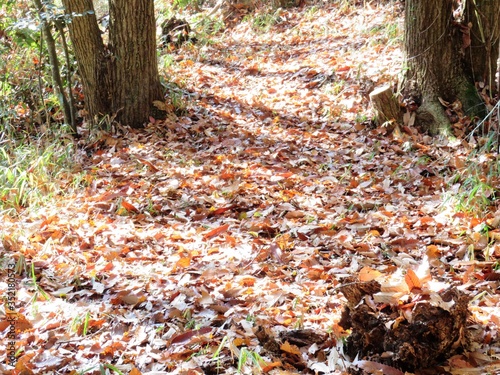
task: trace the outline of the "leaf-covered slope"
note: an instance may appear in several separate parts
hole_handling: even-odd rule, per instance
[[[250,373],[259,370],[274,373],[342,373],[347,363],[339,352],[344,331],[338,324],[346,300],[337,288],[347,280],[363,280],[367,273],[388,277],[401,270],[415,269],[428,257],[432,279],[459,286],[479,298],[471,303],[476,332],[474,353],[450,361],[451,368],[495,366],[498,318],[494,311],[498,304],[497,273],[491,268],[500,253],[491,232],[477,229],[484,221],[456,211],[445,199],[450,177],[459,169],[466,152],[460,144],[441,143],[415,131],[386,135],[386,128],[371,126],[367,95],[370,89],[395,77],[401,65],[399,8],[395,5],[368,5],[341,9],[332,5],[283,11],[278,22],[267,32],[252,29],[247,21],[226,32],[216,44],[182,49],[175,55],[178,62],[166,72],[179,85],[167,105],[189,104],[180,116],[150,123],[143,132],[124,129],[90,148],[84,163],[87,176],[81,193],[59,199],[52,207],[15,219],[4,218],[2,255],[26,265],[16,284],[18,366],[27,373],[70,373],[90,368],[97,374],[100,366],[119,369],[124,373]],[[8,329],[8,322],[3,318],[1,329]]]

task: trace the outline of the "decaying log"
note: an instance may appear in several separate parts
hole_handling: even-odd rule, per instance
[[[347,300],[339,325],[345,329],[350,329],[351,333],[346,342],[345,352],[351,359],[358,358],[398,368],[404,371],[412,372],[437,365],[468,345],[468,341],[466,333],[466,325],[469,314],[468,307],[469,297],[458,289],[452,288],[428,295],[422,295],[413,306],[406,307],[404,312],[400,305],[376,304],[374,295],[380,290],[380,284],[374,281],[353,283],[342,286],[340,290],[345,296]],[[348,372],[358,374],[357,370],[353,368]]]
[[[388,122],[401,122],[402,116],[399,104],[397,99],[393,92],[392,88],[389,86],[382,86],[374,90],[369,94],[370,100],[374,109],[376,112],[378,125],[382,125]]]

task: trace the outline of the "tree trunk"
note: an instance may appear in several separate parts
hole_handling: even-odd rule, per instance
[[[63,111],[65,123],[71,126],[71,127],[75,135],[77,132],[76,125],[73,117],[69,102],[65,94],[63,82],[61,77],[55,42],[52,33],[52,28],[50,23],[51,19],[44,4],[42,4],[41,0],[34,0],[35,5],[41,22],[43,35],[46,42],[52,73],[52,77],[54,84],[56,94]],[[67,85],[70,85],[69,81]]]
[[[83,89],[85,97],[85,102],[86,116],[87,120],[94,122],[106,114],[110,113],[110,82],[108,69],[109,55],[105,48],[95,14],[92,0],[63,0],[63,4],[66,12],[70,17],[69,29],[74,51],[78,66],[79,74],[82,80]]]
[[[468,73],[474,82],[482,82],[490,88],[490,94],[493,95],[498,88],[497,86],[495,91],[495,75],[497,71],[497,63],[499,54],[500,38],[500,1],[496,0],[485,0],[481,1],[471,0],[466,2],[465,15],[465,21],[467,25],[471,25],[469,33],[471,38],[467,41],[471,44],[465,49],[465,65]]]
[[[134,127],[141,127],[151,113],[153,100],[162,100],[161,87],[158,74],[155,18],[153,0],[110,0],[110,48],[113,58],[112,80],[113,84],[112,95],[112,108],[117,114],[117,120]]]
[[[465,113],[471,116],[485,116],[484,106],[474,86],[473,82],[468,79],[462,67],[462,29],[453,22],[453,10],[454,0],[405,0],[405,50],[407,70],[405,74],[405,96],[412,96],[419,105],[416,124],[421,126],[432,134],[449,134],[450,128],[450,123],[438,98],[451,103],[458,99],[462,104]]]
[[[158,72],[156,50],[156,32],[153,0],[110,0],[110,12],[109,49],[104,45],[95,14],[92,0],[62,0],[67,13],[71,15],[70,34],[84,91],[87,119],[92,121],[105,115],[113,116],[122,123],[134,127],[142,127],[153,109],[153,101],[162,99],[162,92]]]

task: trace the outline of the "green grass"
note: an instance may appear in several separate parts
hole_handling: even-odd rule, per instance
[[[10,16],[0,21],[0,27],[6,31],[10,42],[0,45],[0,53],[10,58],[0,59],[0,213],[16,214],[27,208],[35,209],[49,203],[54,196],[60,195],[63,189],[67,190],[68,186],[60,186],[64,183],[77,187],[74,169],[75,145],[69,127],[60,124],[61,115],[57,98],[51,89],[50,66],[46,61],[44,46],[40,47],[40,34],[34,20],[25,16],[29,6],[23,3],[16,7],[15,2],[11,2],[3,8]]]
[[[71,172],[74,168],[74,162],[75,146],[67,135],[65,129],[45,130],[45,134],[37,137],[24,133],[17,133],[9,130],[5,123],[0,125],[0,211],[8,211],[13,214],[27,207],[35,208],[48,203],[50,199],[62,192],[61,182],[72,176]]]
[[[262,10],[262,12],[255,14],[248,15],[244,17],[243,22],[247,22],[251,24],[252,29],[259,32],[265,32],[269,31],[271,27],[282,21],[282,18],[280,17],[281,9],[277,9],[273,11]]]
[[[194,16],[192,26],[196,34],[197,41],[197,45],[209,45],[214,43],[214,36],[215,36],[225,29],[225,25],[224,21],[216,17],[208,17],[204,15],[199,16],[195,17]]]
[[[238,362],[237,369],[238,373],[242,373],[247,362],[250,361],[252,366],[256,371],[260,372],[261,368],[261,364],[263,364],[266,362],[262,358],[256,351],[250,350],[243,346],[240,351],[238,358]]]
[[[456,198],[456,209],[459,211],[469,212],[479,214],[484,213],[492,204],[496,198],[494,190],[491,185],[487,182],[487,178],[485,179],[476,174],[472,174],[466,177],[461,184],[459,193]]]
[[[498,116],[500,109],[500,100],[495,105],[485,117],[479,121],[475,127],[468,135],[468,140],[473,141],[476,146],[470,153],[464,162],[464,166],[457,171],[450,179],[448,183],[449,187],[459,185],[458,192],[455,187],[451,193],[447,193],[444,202],[444,206],[448,203],[455,204],[455,210],[467,212],[480,216],[497,209],[500,191],[500,119]]]
[[[483,146],[471,152],[465,162],[465,166],[451,177],[448,183],[450,188],[455,186],[454,193],[448,193],[444,201],[445,206],[448,203],[454,204],[455,210],[474,214],[477,216],[481,216],[487,213],[491,209],[495,210],[500,190],[500,156],[497,150],[499,146],[496,131],[481,139]],[[456,187],[458,183],[458,190]]]

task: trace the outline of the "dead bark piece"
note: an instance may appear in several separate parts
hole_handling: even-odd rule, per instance
[[[161,44],[163,48],[164,47],[171,44],[178,48],[184,43],[189,42],[195,42],[197,39],[191,36],[191,28],[188,22],[183,19],[179,19],[175,17],[165,20],[162,24]]]
[[[369,94],[370,100],[375,111],[376,111],[378,124],[381,125],[388,122],[400,122],[402,116],[400,108],[399,103],[390,86],[383,86],[376,89]]]
[[[359,359],[372,361],[410,372],[431,367],[450,357],[460,349],[467,345],[466,332],[466,322],[469,315],[468,307],[469,297],[455,288],[436,293],[414,304],[411,312],[404,313],[398,306],[387,306],[377,305],[380,309],[374,309],[373,303],[366,304],[367,298],[367,283],[352,283],[347,289],[339,288],[345,295],[349,302],[345,308],[339,325],[345,329],[351,329],[353,333],[347,338],[346,352],[353,360],[357,355]],[[353,290],[356,284],[360,287],[358,291]],[[356,373],[356,368],[350,373]],[[355,300],[360,301],[354,305]]]
[[[319,332],[319,334],[316,330],[308,329],[300,329],[298,330],[284,331],[280,333],[280,338],[282,342],[287,342],[298,347],[308,347],[314,344],[324,344],[328,337],[326,334]]]
[[[280,343],[276,340],[271,332],[267,329],[261,326],[258,326],[255,332],[257,338],[264,349],[277,356],[280,352]]]
[[[376,280],[372,280],[368,282],[354,282],[345,284],[339,287],[340,292],[342,292],[348,301],[348,307],[353,308],[358,304],[365,295],[372,295],[381,291],[381,285]]]

